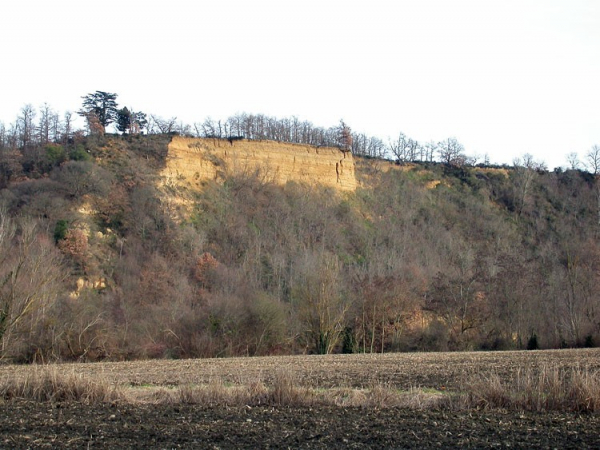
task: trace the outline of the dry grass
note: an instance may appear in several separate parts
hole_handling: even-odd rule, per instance
[[[132,403],[169,404],[188,404],[212,406],[256,406],[260,405],[299,407],[317,405],[369,408],[451,409],[497,408],[540,411],[600,411],[600,351],[593,349],[583,351],[471,353],[449,354],[339,355],[168,361],[144,361],[120,363],[70,364],[46,366],[0,366],[0,399],[10,400],[19,398],[40,401],[76,401],[90,404],[115,401]]]
[[[515,409],[531,411],[562,411],[595,412],[600,411],[600,371],[579,367],[563,370],[556,367],[545,366],[537,370],[530,369],[517,371],[516,375],[512,378],[504,379],[497,374],[473,377],[463,389],[462,399],[466,407]]]
[[[320,405],[372,408],[404,407],[417,409],[437,407],[445,403],[443,393],[429,393],[416,389],[405,392],[381,385],[374,385],[371,389],[341,388],[316,389],[299,385],[292,372],[285,370],[278,370],[273,377],[273,381],[268,386],[259,380],[240,385],[226,385],[221,378],[215,378],[207,385],[185,385],[169,387],[152,386],[118,387],[110,384],[107,379],[103,381],[91,380],[75,373],[66,374],[59,371],[56,366],[42,366],[22,377],[7,378],[0,383],[0,397],[6,401],[21,399],[43,402],[80,402],[86,404],[113,402],[163,404],[190,404],[208,406],[278,406],[301,407]]]
[[[123,399],[123,390],[111,385],[106,381],[86,378],[82,375],[73,373],[67,374],[61,372],[54,366],[40,367],[23,377],[7,377],[0,384],[0,398],[5,400],[18,399],[24,399],[42,402],[55,402],[74,401],[86,404],[94,404],[102,402],[111,402]]]
[[[333,388],[320,390],[284,383],[280,385],[266,386],[260,381],[249,385],[237,386],[226,386],[219,383],[203,386],[184,386],[171,389],[161,388],[136,389],[127,395],[127,401],[160,404],[190,404],[206,406],[277,406],[292,407],[329,406],[377,409],[397,407],[413,409],[435,409],[450,406],[450,396],[440,393],[430,393],[417,389],[404,392],[381,386],[375,386],[369,389],[343,388]]]

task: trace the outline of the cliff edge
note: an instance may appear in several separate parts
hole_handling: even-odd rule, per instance
[[[189,183],[192,188],[201,188],[203,182],[221,178],[225,176],[247,173],[252,174],[257,173],[267,181],[284,184],[291,180],[312,185],[318,184],[346,191],[354,191],[357,185],[352,154],[333,147],[320,147],[271,141],[258,141],[243,139],[192,138],[175,136],[168,146],[166,165],[161,174],[166,182],[181,183]]]

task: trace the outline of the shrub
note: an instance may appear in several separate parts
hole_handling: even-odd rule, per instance
[[[57,221],[54,231],[54,237],[55,243],[57,243],[62,240],[65,239],[68,228],[68,221],[66,220],[60,219],[62,220]]]
[[[71,160],[76,161],[87,161],[91,159],[91,157],[85,149],[83,145],[82,144],[78,144],[74,149],[72,149],[69,155]]]
[[[49,163],[53,166],[59,165],[67,159],[67,155],[63,146],[58,144],[48,144],[45,149],[46,153],[46,157],[48,158]]]
[[[537,336],[534,332],[534,334],[532,334],[528,341],[527,346],[527,350],[535,350],[539,349],[539,345]]]

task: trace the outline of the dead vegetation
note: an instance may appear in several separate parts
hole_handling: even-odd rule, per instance
[[[125,395],[125,390],[110,383],[108,379],[91,379],[75,373],[65,373],[58,370],[56,366],[41,366],[30,372],[23,377],[5,377],[0,384],[0,398],[5,400],[22,399],[40,402],[64,402],[73,401],[85,404],[94,404],[122,400]]]
[[[587,368],[576,367],[566,370],[562,370],[556,367],[545,366],[538,370],[527,369],[518,371],[515,376],[508,379],[504,379],[495,373],[488,375],[473,377],[465,387],[462,396],[465,406],[472,408],[504,408],[513,410],[546,411],[600,412],[600,371]]]
[[[470,365],[464,365],[456,380],[446,379],[442,368],[459,361],[459,354],[382,355],[378,357],[369,356],[368,365],[360,355],[320,357],[238,358],[232,361],[238,365],[238,373],[234,374],[228,360],[161,361],[113,364],[81,364],[38,366],[1,366],[0,398],[6,401],[21,399],[43,402],[80,402],[86,404],[113,403],[170,405],[183,404],[215,407],[270,406],[300,407],[323,406],[331,407],[390,408],[406,408],[416,410],[443,410],[500,409],[530,411],[600,412],[600,369],[598,365],[598,351],[586,351],[479,354],[463,354],[464,361],[470,360]],[[399,383],[390,369],[393,364],[404,368],[407,361],[428,380],[436,380],[423,385]],[[169,365],[182,376],[170,383],[156,383],[152,369],[159,371]],[[323,379],[323,372],[336,377],[334,382]],[[146,377],[139,377],[133,370],[136,366]],[[511,369],[503,372],[498,369],[503,364]],[[359,385],[351,379],[364,377]],[[571,366],[564,363],[567,356],[572,362]],[[498,364],[489,364],[493,356]],[[388,375],[379,371],[388,368]]]

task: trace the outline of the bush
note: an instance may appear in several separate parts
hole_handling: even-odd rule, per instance
[[[46,156],[50,164],[54,166],[58,165],[67,160],[67,156],[65,150],[63,146],[58,144],[48,144],[45,149],[46,151]]]
[[[69,156],[71,160],[76,161],[89,161],[91,158],[89,154],[87,152],[82,144],[78,144],[75,148],[71,150]]]
[[[57,243],[62,240],[65,239],[68,228],[68,221],[66,220],[60,219],[62,220],[57,221],[54,231],[54,237],[55,243]]]
[[[534,334],[532,334],[528,341],[527,346],[527,350],[535,350],[539,349],[539,345],[537,336],[534,332]]]
[[[592,335],[587,335],[585,338],[584,347],[587,348],[591,348],[595,347],[595,343]]]

